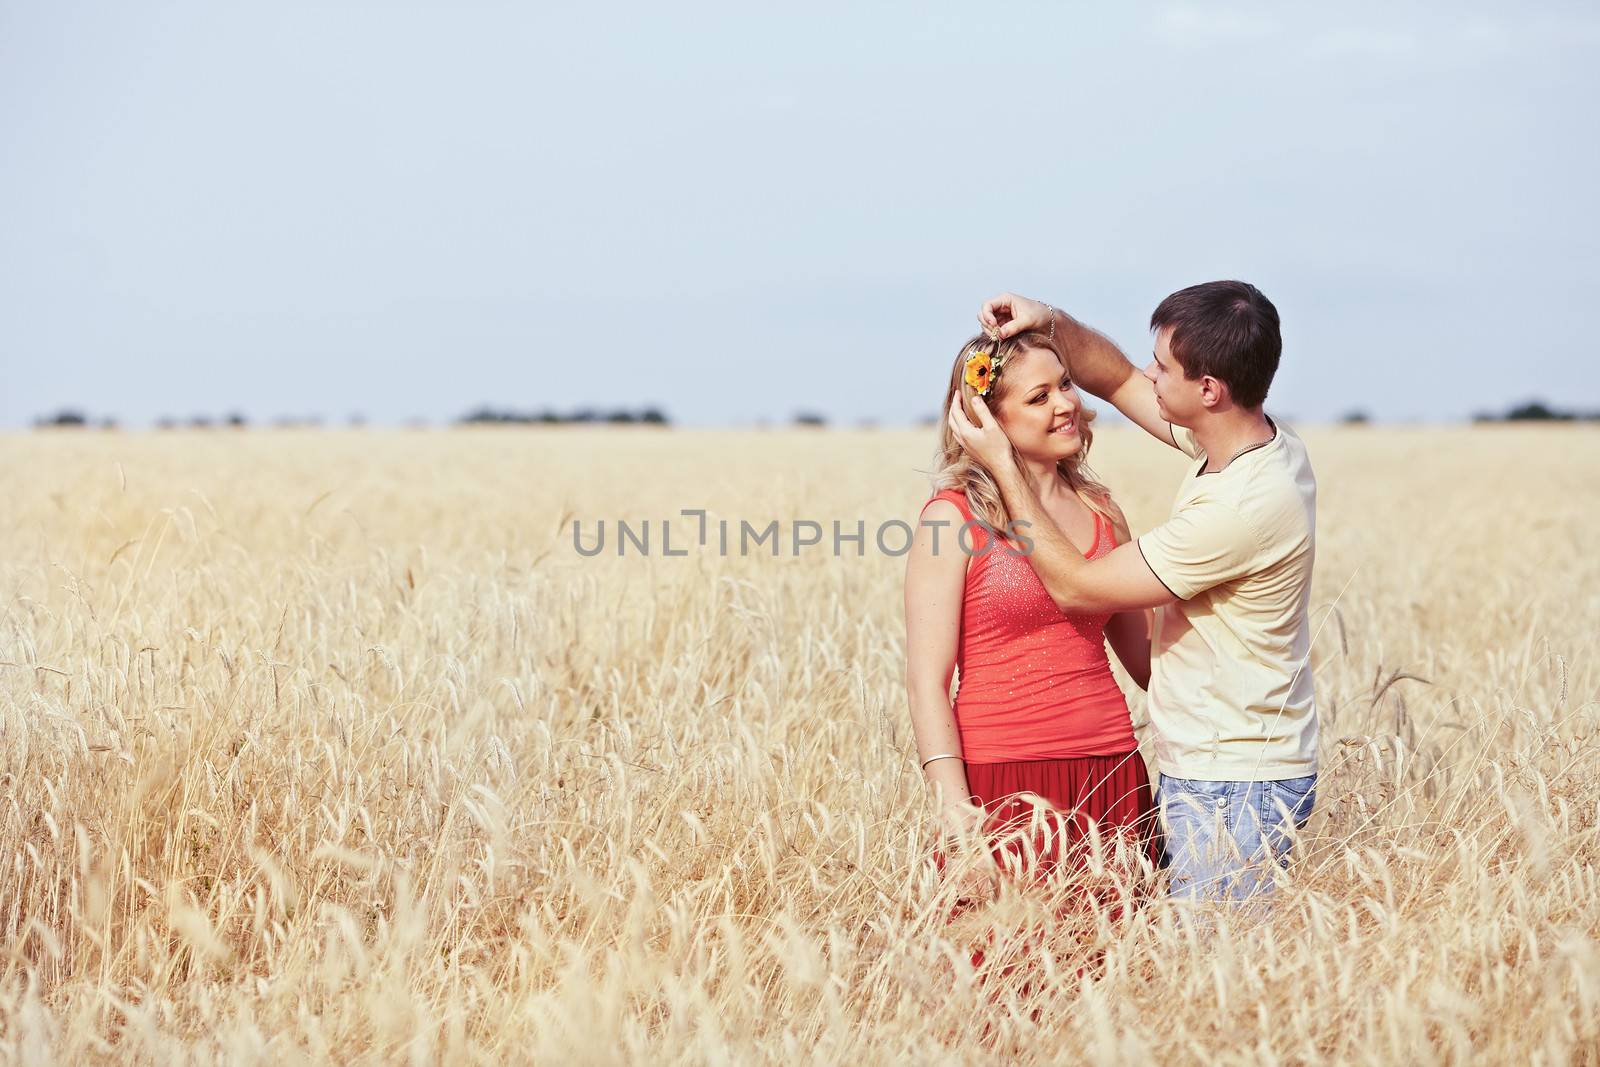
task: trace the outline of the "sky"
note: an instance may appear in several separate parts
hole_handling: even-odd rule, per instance
[[[482,404],[515,410],[659,407],[680,425],[743,425],[817,411],[835,422],[911,423],[938,411],[951,365],[984,298],[1007,289],[1050,301],[1112,335],[1138,364],[1149,358],[1148,314],[1168,291],[1234,276],[1256,283],[1280,309],[1286,350],[1267,410],[1311,422],[1361,409],[1382,420],[1454,420],[1535,397],[1600,410],[1600,373],[1589,315],[1600,292],[1599,13],[1587,5],[763,4],[615,6],[477,2],[0,2],[0,429],[69,407],[135,427],[193,415],[447,422]]]

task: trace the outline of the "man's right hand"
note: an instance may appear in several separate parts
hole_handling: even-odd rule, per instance
[[[1110,402],[1124,415],[1169,448],[1178,446],[1170,425],[1162,415],[1150,379],[1139,373],[1110,339],[1061,311],[1061,320],[1057,322],[1053,347],[1079,389]],[[987,334],[1006,339],[1028,330],[1049,332],[1051,312],[1045,304],[1010,293],[1003,293],[985,302],[977,316]]]
[[[1048,331],[1051,313],[1046,304],[1010,293],[1003,293],[985,302],[977,316],[984,331],[992,336],[998,332],[999,339],[1007,339],[1023,332],[1031,330]]]

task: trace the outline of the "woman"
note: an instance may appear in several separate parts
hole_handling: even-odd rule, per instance
[[[1155,863],[1158,852],[1150,784],[1135,741],[1129,711],[1109,668],[1106,640],[1141,689],[1149,682],[1150,646],[1144,613],[1074,615],[1061,613],[1027,561],[1026,529],[1014,529],[990,473],[965,454],[945,424],[934,482],[937,491],[925,506],[908,558],[906,578],[907,683],[913,729],[925,775],[938,797],[946,826],[957,833],[980,823],[998,863],[1031,880],[1043,880],[1064,866],[1074,878],[1088,863],[1085,841],[1093,823],[1108,853],[1119,841]],[[1043,507],[1065,535],[1092,559],[1130,538],[1122,513],[1086,467],[1093,413],[1084,407],[1048,337],[1031,331],[998,343],[980,335],[961,347],[943,405],[948,411],[958,390],[970,418],[972,396],[982,396],[1038,488]],[[953,670],[960,667],[960,684],[953,706],[948,693]],[[1047,803],[1036,810],[1030,794]]]

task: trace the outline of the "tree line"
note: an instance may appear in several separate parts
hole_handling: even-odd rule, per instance
[[[547,410],[525,412],[481,406],[452,421],[456,425],[515,424],[559,425],[566,424],[634,424],[656,426],[670,426],[670,418],[659,408],[600,410],[586,408],[564,413]],[[231,412],[221,416],[195,415],[184,417],[162,416],[156,420],[155,427],[162,430],[227,428],[242,429],[252,425],[251,420],[241,412]],[[34,428],[89,428],[112,430],[119,428],[118,420],[109,416],[93,416],[79,409],[62,409],[53,414],[34,418]],[[286,415],[273,418],[261,424],[279,428],[318,428],[326,424],[320,415]],[[367,425],[365,416],[353,413],[344,424],[355,428]],[[418,418],[406,421],[408,426],[426,426],[426,420]]]
[[[667,427],[672,425],[670,418],[661,408],[652,406],[639,409],[611,409],[581,408],[561,413],[552,409],[520,410],[482,405],[451,421],[455,425],[632,425]],[[50,415],[37,417],[32,421],[35,428],[90,428],[114,431],[120,427],[115,417],[91,415],[79,409],[62,409]],[[229,428],[242,429],[253,425],[248,417],[237,411],[218,416],[194,415],[183,418],[163,416],[156,420],[155,427],[160,430]],[[279,428],[318,428],[326,424],[321,417],[284,415],[268,420],[261,424]],[[828,425],[827,416],[811,411],[798,411],[792,417],[789,424],[797,427],[822,428]],[[363,415],[352,414],[344,424],[357,428],[367,424]],[[414,427],[427,425],[426,420],[414,418],[404,424]],[[873,428],[877,423],[863,419],[859,428]],[[757,421],[757,428],[766,428],[771,424],[765,419]]]
[[[659,407],[603,410],[583,407],[565,413],[547,409],[523,411],[482,405],[453,420],[454,425],[622,425],[671,426],[671,420]],[[1499,414],[1480,410],[1470,417],[1473,423],[1526,422],[1577,422],[1600,421],[1600,410],[1561,409],[1536,398],[1516,404]],[[34,418],[34,428],[89,428],[117,430],[117,419],[107,416],[94,417],[78,409],[63,409],[51,415]],[[166,415],[155,421],[156,429],[247,428],[252,422],[240,412],[230,412],[218,417],[195,415],[182,419]],[[277,428],[317,428],[325,425],[322,417],[314,415],[300,416],[284,415],[262,423]],[[802,410],[791,417],[790,426],[824,429],[830,422],[825,415]],[[1348,425],[1363,425],[1374,421],[1365,410],[1357,409],[1342,414],[1339,421]],[[362,414],[351,414],[344,425],[357,428],[367,424]],[[919,421],[922,426],[935,426],[941,416],[930,415]],[[426,426],[426,421],[419,418],[406,421],[407,426]],[[865,419],[857,425],[861,428],[874,428],[877,423]],[[771,424],[761,419],[756,425],[763,429]]]

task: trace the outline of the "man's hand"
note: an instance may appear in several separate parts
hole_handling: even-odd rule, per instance
[[[965,451],[992,473],[1000,471],[1012,456],[1012,445],[998,421],[991,416],[982,398],[974,396],[972,401],[978,420],[977,426],[965,416],[959,390],[952,402],[948,417],[949,425],[954,435]]]
[[[985,332],[1000,339],[1007,339],[1029,330],[1048,331],[1051,313],[1045,304],[1010,293],[1003,293],[985,302],[977,316]]]

